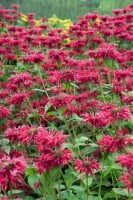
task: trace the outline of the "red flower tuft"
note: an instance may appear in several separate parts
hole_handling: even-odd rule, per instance
[[[124,135],[122,130],[119,130],[119,132],[114,137],[110,135],[103,135],[101,139],[97,142],[100,147],[101,151],[114,152],[118,150],[120,150],[124,148],[129,144],[133,144],[133,138],[132,138],[127,134]]]
[[[8,154],[4,152],[1,153],[0,158],[0,185],[3,190],[9,189],[10,185],[12,187],[16,187],[20,185],[20,183],[24,181],[22,175],[23,174],[26,167],[27,167],[26,160],[21,152],[15,151],[17,150],[13,150]]]
[[[94,174],[94,170],[98,170],[99,168],[99,164],[96,159],[94,159],[91,157],[86,157],[86,159],[84,160],[76,159],[75,162],[76,169],[81,173],[84,173],[88,175],[89,174],[93,175]]]
[[[10,114],[10,110],[6,107],[2,106],[0,106],[0,118],[4,118],[4,117],[8,118]]]
[[[50,151],[39,156],[36,160],[36,164],[38,168],[38,171],[41,172],[45,170],[50,170],[52,167],[65,165],[71,160],[72,156],[71,152],[67,149],[61,148],[63,149],[59,149],[57,148],[52,150],[48,150]]]
[[[101,128],[106,126],[110,124],[112,120],[111,114],[108,110],[108,112],[106,111],[100,111],[96,113],[94,114],[96,115],[90,115],[86,113],[87,114],[83,114],[85,122],[94,126],[98,128]]]
[[[116,151],[117,147],[116,142],[115,144],[115,139],[110,135],[103,135],[101,139],[97,142],[100,147],[101,151],[113,152]]]
[[[129,172],[133,173],[133,153],[131,152],[127,153],[129,154],[122,154],[118,155],[117,160],[120,164],[122,167],[126,167],[127,168]]]
[[[123,172],[123,176],[120,177],[121,181],[123,181],[125,185],[127,188],[128,189],[129,189],[133,190],[133,174],[127,172]]]
[[[29,94],[27,91],[27,93],[25,92],[20,92],[22,93],[17,93],[13,94],[9,99],[8,97],[8,102],[9,104],[20,105],[21,104],[28,98]]]

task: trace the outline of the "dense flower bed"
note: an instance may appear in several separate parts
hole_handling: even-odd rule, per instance
[[[36,19],[33,13],[25,15],[18,11],[18,5],[12,5],[12,9],[5,9],[0,5],[0,128],[1,135],[0,142],[0,196],[1,200],[13,199],[21,199],[30,200],[34,199],[53,200],[112,200],[133,199],[133,135],[132,137],[133,126],[132,116],[133,94],[133,3],[122,9],[113,10],[113,16],[101,16],[96,12],[86,14],[73,23],[69,20],[61,20],[54,16],[48,19],[44,18]]]

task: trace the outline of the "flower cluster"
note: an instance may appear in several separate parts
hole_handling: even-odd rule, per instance
[[[123,175],[123,176],[120,177],[121,179],[127,187],[129,189],[133,189],[133,153],[131,152],[127,153],[129,154],[120,154],[117,159],[121,166],[126,168],[127,169],[126,173],[124,170]]]
[[[52,167],[57,166],[61,166],[66,164],[71,160],[72,156],[72,155],[69,149],[65,148],[63,148],[63,145],[67,136],[68,135],[65,135],[60,132],[56,132],[50,131],[50,132],[45,129],[41,127],[38,129],[38,133],[36,136],[35,141],[37,145],[37,148],[40,153],[38,156],[37,160],[36,158],[36,163],[39,171],[41,172],[45,170],[50,170]]]
[[[3,152],[0,154],[0,185],[3,190],[11,189],[15,186],[16,187],[20,186],[23,182],[24,180],[22,176],[26,167],[27,167],[26,159],[24,157],[22,153],[15,150],[12,150],[9,155],[7,153]]]

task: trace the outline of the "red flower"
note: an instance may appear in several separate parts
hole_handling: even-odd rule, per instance
[[[8,118],[10,114],[10,110],[6,107],[2,106],[0,106],[0,118],[4,118],[4,117]]]
[[[85,122],[94,126],[98,128],[101,128],[106,126],[110,124],[112,120],[112,119],[110,111],[100,111],[96,113],[94,114],[96,115],[90,115],[86,113],[87,114],[83,114]]]
[[[18,139],[18,132],[16,127],[14,128],[8,128],[5,132],[5,136],[11,140],[13,143],[13,141],[17,141]]]
[[[18,86],[23,85],[28,87],[32,86],[33,82],[33,79],[30,73],[28,72],[22,72],[20,73],[16,73],[16,74],[11,76],[9,79],[11,86],[13,84]]]
[[[126,187],[129,189],[133,190],[133,174],[127,172],[123,172],[123,176],[120,177],[121,181],[123,181]]]
[[[115,139],[110,135],[103,135],[101,139],[97,142],[100,146],[101,151],[105,151],[112,152],[116,151],[117,147],[116,142],[115,144]]]
[[[20,8],[19,4],[13,4],[11,5],[13,9],[18,10],[19,6]]]
[[[25,92],[20,92],[22,93],[17,93],[13,94],[9,99],[8,97],[8,102],[11,104],[18,105],[22,104],[27,98],[29,95],[27,91],[27,93]]]
[[[125,95],[121,97],[121,100],[127,104],[132,104],[133,102],[133,95],[132,97],[129,93],[129,95]]]
[[[7,97],[9,93],[9,91],[7,90],[0,90],[0,98],[3,99]]]
[[[9,198],[11,197],[5,196],[4,196],[0,198],[0,200],[11,200]]]
[[[24,181],[22,175],[23,174],[26,167],[27,167],[26,160],[22,154],[22,153],[15,150],[13,150],[8,154],[4,152],[1,153],[0,158],[0,185],[3,190],[5,190],[9,188],[10,186],[13,187],[15,186],[16,187],[18,186]]]
[[[65,165],[69,162],[72,156],[71,152],[67,149],[62,148],[62,149],[55,148],[55,149],[52,150],[52,149],[48,152],[41,155],[36,159],[36,164],[38,168],[39,172],[41,172],[45,170],[50,170],[52,167]]]
[[[128,107],[126,106],[124,107],[119,108],[115,108],[112,110],[112,114],[114,118],[114,120],[122,120],[126,119],[127,120],[131,118],[131,113]]]
[[[39,151],[41,154],[35,161],[38,168],[39,172],[41,172],[45,170],[50,170],[52,167],[57,166],[64,165],[68,163],[72,156],[71,152],[67,149],[66,148],[62,148],[62,146],[64,143],[67,136],[68,135],[63,135],[62,132],[60,132],[48,131],[46,128],[40,127],[38,128],[38,132],[35,138],[35,142]]]
[[[29,127],[31,126],[26,125],[22,125],[22,126],[12,128],[8,128],[5,132],[6,137],[8,137],[11,141],[20,142],[21,142],[25,144],[30,144],[34,142],[35,137],[37,133],[37,128],[33,126]]]
[[[121,165],[122,167],[126,167],[127,168],[129,172],[133,173],[133,153],[131,152],[127,153],[129,154],[122,154],[118,155],[117,160]]]
[[[20,61],[28,62],[39,63],[43,61],[45,57],[43,53],[42,52],[38,52],[35,51],[31,52],[26,56],[20,57]]]
[[[116,150],[120,150],[124,148],[129,144],[133,144],[133,137],[132,139],[129,135],[125,134],[125,136],[122,131],[123,130],[119,130],[119,132],[114,137],[110,135],[103,135],[101,139],[98,141],[98,145],[99,144],[102,151],[115,152]]]
[[[76,169],[81,173],[84,173],[88,175],[89,174],[93,175],[94,174],[94,170],[98,170],[99,168],[99,164],[96,159],[94,159],[91,157],[86,157],[86,159],[84,160],[76,159],[75,162]]]
[[[65,141],[65,140],[67,136],[67,135],[62,134],[62,132],[47,131],[47,129],[42,127],[38,127],[38,133],[35,138],[35,141],[38,147],[38,150],[41,152],[46,152],[50,150],[48,149],[59,148],[60,148]]]

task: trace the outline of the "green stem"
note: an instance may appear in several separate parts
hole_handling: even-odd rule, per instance
[[[61,170],[61,174],[66,188],[68,191],[67,183],[66,182],[66,178],[65,178],[63,173],[61,168],[60,172]]]
[[[69,126],[65,120],[64,121],[65,125],[69,134],[71,135],[71,130],[70,132]]]
[[[132,200],[130,189],[128,189],[129,200]]]
[[[115,183],[114,174],[112,173],[116,173],[111,169],[111,176],[113,187],[114,189],[115,187]],[[116,193],[114,191],[115,199],[118,200],[118,197]],[[108,158],[108,163],[111,168],[112,164]],[[116,177],[115,176],[115,178],[116,178]]]
[[[91,196],[91,193],[89,189],[88,180],[88,174],[86,177],[86,186],[87,196],[87,200],[89,200],[89,196]]]
[[[111,179],[112,177],[113,188],[115,188],[115,183],[112,171],[111,172]],[[114,193],[115,195],[115,199],[118,200],[118,197],[116,193]]]
[[[103,89],[101,84],[100,82],[99,86],[103,100],[105,102],[106,102],[105,97],[103,91]]]
[[[98,197],[101,198],[101,192],[102,180],[102,171],[101,173],[100,179],[99,188]]]
[[[10,195],[11,200],[13,200],[13,197],[12,188],[10,188],[10,193],[11,197]]]
[[[38,65],[38,69],[39,75],[41,79],[42,85],[45,93],[48,98],[49,98],[49,96],[45,87],[44,82],[43,84],[43,79],[41,73],[39,66]]]
[[[57,200],[55,189],[53,187],[53,200]]]
[[[59,168],[59,172],[58,181],[58,190],[59,196],[59,200],[62,200],[61,193],[61,186],[60,188],[61,184],[61,179],[60,181],[61,173],[61,168]]]
[[[45,197],[46,199],[47,200],[47,194],[48,196],[49,192],[47,188],[47,185],[45,184],[45,178],[46,180],[45,173],[44,171],[42,175],[43,177],[43,179],[44,181],[41,182],[43,187],[43,197]]]
[[[74,138],[75,141],[74,142],[76,145],[76,133],[73,125],[72,127]],[[78,145],[77,149],[78,147],[78,153],[80,156],[80,149]]]

